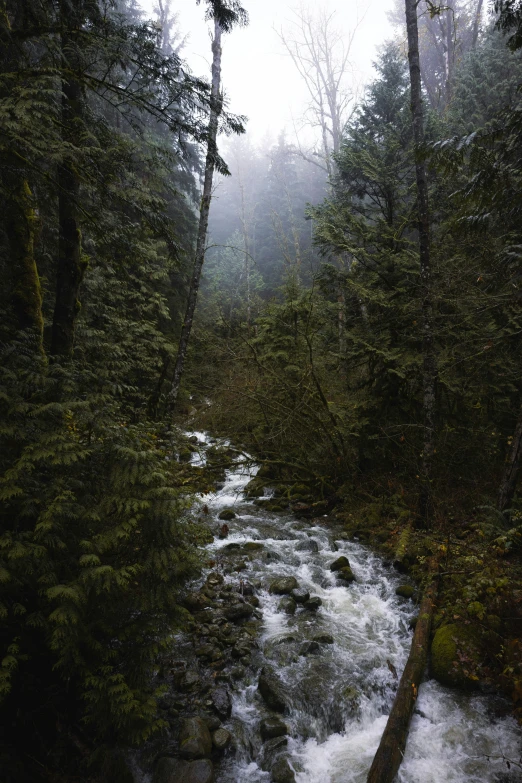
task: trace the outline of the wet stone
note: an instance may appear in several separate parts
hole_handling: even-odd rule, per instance
[[[309,600],[310,595],[309,591],[305,588],[298,588],[291,591],[290,595],[296,603],[302,604]]]
[[[307,641],[300,646],[299,653],[300,656],[306,656],[310,654],[316,653],[320,651],[320,644],[316,641]]]
[[[219,513],[218,518],[221,520],[225,521],[229,521],[235,518],[236,518],[236,514],[233,509],[224,509]]]
[[[276,712],[284,712],[286,708],[285,695],[285,688],[273,671],[271,671],[268,667],[264,667],[261,671],[258,683],[258,689],[268,707]]]
[[[206,757],[210,755],[212,746],[212,742],[209,730],[204,721],[200,718],[187,718],[182,722],[180,733],[180,755],[185,759],[197,759]]]
[[[291,591],[297,589],[299,586],[297,580],[293,577],[281,577],[272,581],[270,585],[269,592],[273,594],[279,595],[283,595],[291,593]]]
[[[224,581],[223,575],[217,572],[211,572],[207,577],[206,584],[212,588],[214,588],[223,585]]]
[[[278,603],[278,611],[291,615],[295,614],[296,609],[297,605],[295,601],[292,597],[288,596],[284,596]]]
[[[266,741],[263,746],[260,766],[264,770],[270,769],[279,751],[288,746],[288,740],[286,736],[280,736]]]
[[[314,539],[307,539],[309,540],[304,540],[297,543],[294,548],[294,551],[315,553],[319,552],[319,547],[318,542]]]
[[[215,715],[210,714],[206,713],[200,716],[203,721],[211,733],[214,732],[221,727],[221,722],[219,718]]]
[[[340,569],[336,572],[337,578],[342,581],[348,583],[355,581],[355,576],[352,571],[351,567],[344,567]]]
[[[351,567],[347,557],[343,555],[338,558],[330,564],[330,570],[334,572],[340,570],[344,568]]]
[[[243,679],[246,673],[246,668],[241,665],[237,665],[239,666],[234,666],[230,671],[230,673],[231,677],[235,680],[239,680]]]
[[[187,691],[195,687],[199,684],[200,680],[199,674],[196,671],[190,670],[183,674],[180,684],[180,690]]]
[[[217,714],[221,720],[226,720],[231,714],[232,707],[230,695],[227,689],[223,687],[219,687],[212,691],[211,696],[211,702]]]
[[[271,769],[272,783],[295,783],[295,775],[288,759],[286,756],[282,756],[276,760]]]
[[[231,744],[232,736],[230,732],[223,728],[218,728],[212,735],[212,742],[215,748],[219,751],[224,751]]]
[[[275,738],[287,735],[288,733],[288,727],[281,719],[277,717],[265,719],[260,723],[260,731],[262,740],[265,741]]]
[[[402,585],[396,588],[395,593],[398,596],[403,598],[408,599],[412,598],[415,592],[415,588],[413,586],[405,584],[407,585]]]
[[[245,580],[241,580],[238,590],[239,593],[245,596],[252,596],[255,591],[254,585],[249,582]]]
[[[249,603],[244,602],[234,605],[226,609],[224,613],[227,619],[233,622],[237,622],[244,619],[251,617],[254,612],[254,607]]]
[[[322,604],[322,600],[317,596],[311,596],[309,600],[304,603],[304,608],[310,611],[314,612],[318,610]]]
[[[318,633],[313,636],[311,640],[321,644],[334,644],[334,638],[331,634],[327,633]]]

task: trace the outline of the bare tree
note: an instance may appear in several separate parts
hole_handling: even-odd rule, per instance
[[[319,149],[303,150],[298,139],[298,152],[306,159],[324,169],[330,177],[332,173],[332,154],[339,151],[343,129],[355,96],[354,71],[350,58],[355,36],[364,18],[358,11],[354,28],[346,33],[336,27],[335,11],[329,11],[324,8],[314,13],[302,7],[295,12],[293,21],[286,30],[276,31],[286,51],[292,60],[307,89],[309,101],[305,117],[307,124],[318,131],[320,136]]]

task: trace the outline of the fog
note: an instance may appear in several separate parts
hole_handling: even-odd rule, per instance
[[[344,86],[345,90],[356,96],[361,94],[364,86],[372,77],[372,63],[381,44],[394,34],[386,14],[393,8],[393,0],[360,0],[356,2],[298,3],[287,0],[245,0],[244,6],[249,13],[250,23],[246,28],[236,28],[223,38],[223,83],[229,110],[248,117],[248,135],[257,141],[268,134],[275,136],[284,128],[290,138],[297,131],[301,137],[311,132],[303,120],[309,98],[305,86],[280,39],[279,33],[291,36],[297,13],[304,10],[315,15],[322,10],[334,15],[333,26],[346,42],[354,34]],[[177,15],[180,32],[187,37],[181,53],[195,74],[208,76],[210,72],[210,24],[204,20],[205,8],[194,0],[172,2],[172,9]],[[152,10],[154,0],[141,0],[147,13]]]

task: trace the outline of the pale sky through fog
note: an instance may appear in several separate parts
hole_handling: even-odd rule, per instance
[[[229,103],[229,111],[248,116],[247,129],[249,136],[257,140],[269,132],[274,138],[285,127],[290,141],[295,121],[298,127],[307,101],[306,90],[274,29],[288,29],[293,16],[292,11],[301,5],[312,10],[324,7],[336,11],[337,28],[347,33],[357,22],[357,13],[364,18],[356,34],[350,60],[355,68],[355,81],[362,85],[372,79],[371,63],[375,59],[378,46],[394,35],[386,14],[394,5],[393,0],[331,0],[326,3],[308,0],[244,0],[243,5],[249,13],[250,23],[247,28],[236,28],[230,33],[223,36],[223,84]],[[194,74],[210,78],[210,24],[204,21],[206,2],[196,5],[196,0],[173,0],[172,7],[179,17],[179,28],[189,37],[181,55],[189,64]],[[141,0],[142,6],[149,12],[155,0]]]

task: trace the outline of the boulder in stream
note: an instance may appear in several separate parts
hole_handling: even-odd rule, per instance
[[[226,720],[231,714],[232,707],[230,695],[227,689],[223,687],[220,687],[215,689],[211,692],[210,697],[214,709],[221,720]]]
[[[334,644],[334,638],[331,634],[327,633],[319,633],[312,636],[312,640],[320,644]]]
[[[201,718],[194,717],[192,718],[186,718],[181,725],[180,738],[180,755],[185,759],[191,760],[203,758],[210,756],[212,745],[210,733],[206,724]]]
[[[276,759],[271,769],[272,783],[295,783],[295,774],[287,757],[283,755]]]
[[[290,595],[296,603],[302,604],[309,600],[310,596],[309,591],[305,588],[296,588],[291,591]]]
[[[231,743],[232,739],[231,733],[227,730],[223,728],[218,728],[212,735],[212,742],[214,746],[217,750],[221,752],[228,748]]]
[[[344,567],[338,570],[336,573],[337,578],[342,581],[346,583],[350,583],[356,580],[352,570],[348,565],[348,567]]]
[[[330,564],[330,570],[334,572],[340,570],[344,568],[350,567],[350,564],[346,556],[342,555],[335,560]]]
[[[233,509],[227,508],[221,511],[218,516],[219,519],[225,521],[229,521],[235,518],[236,518],[236,514]]]
[[[406,585],[401,585],[396,588],[395,593],[398,596],[404,598],[409,599],[413,597],[415,592],[415,588],[411,585],[405,584]]]
[[[319,547],[318,542],[314,539],[307,539],[297,543],[294,548],[295,551],[316,553],[319,552]]]
[[[285,614],[294,615],[296,610],[297,606],[295,601],[292,597],[285,595],[279,602],[278,607],[278,611],[284,612]]]
[[[431,647],[431,672],[434,678],[444,685],[468,689],[476,688],[479,680],[473,678],[473,671],[481,661],[479,633],[476,628],[466,625],[453,623],[438,628],[434,636]]]
[[[279,577],[271,582],[269,590],[270,593],[278,595],[283,595],[291,593],[291,591],[297,589],[299,586],[297,580],[293,577]]]
[[[303,604],[304,608],[310,611],[314,611],[314,612],[318,610],[322,604],[322,600],[317,596],[312,596]]]
[[[260,731],[262,740],[265,741],[275,738],[287,735],[288,733],[288,727],[279,717],[275,716],[275,717],[262,720],[260,726]]]
[[[299,656],[305,656],[316,653],[320,651],[320,644],[316,641],[305,641],[301,646],[299,650]]]
[[[268,667],[263,667],[260,674],[258,684],[258,689],[268,707],[276,712],[284,712],[286,708],[285,688],[275,673]]]

